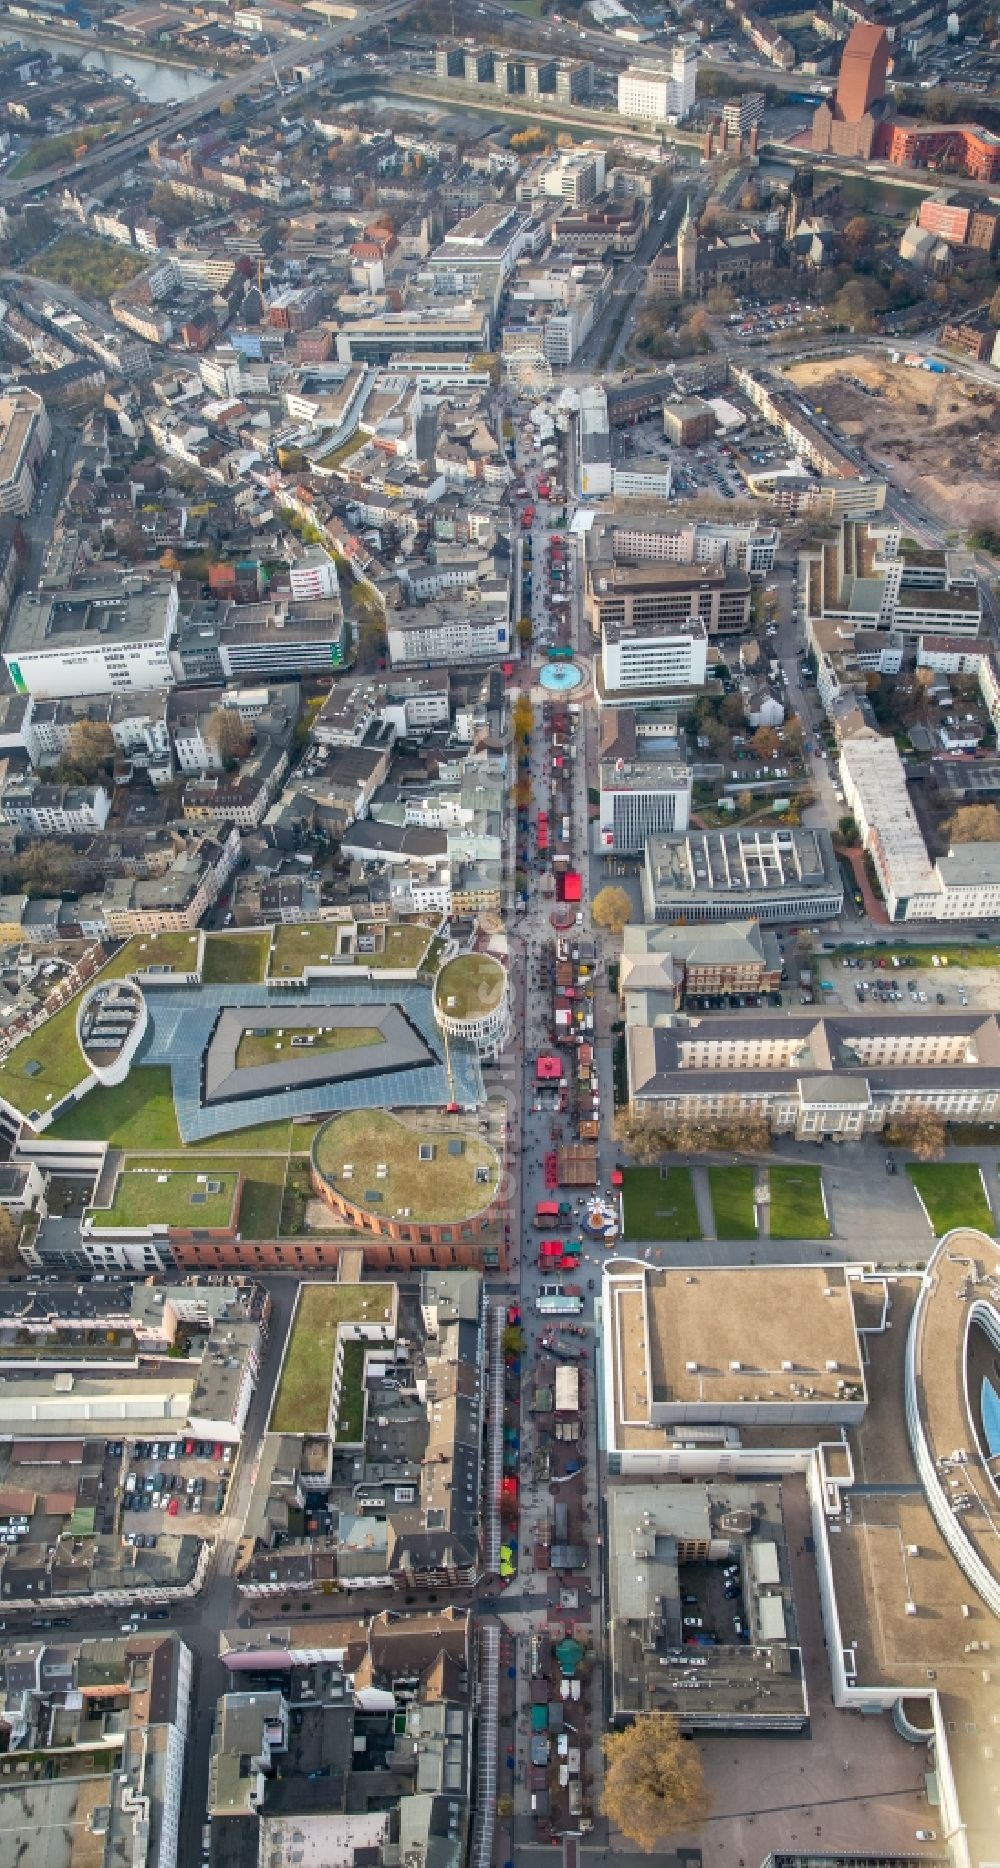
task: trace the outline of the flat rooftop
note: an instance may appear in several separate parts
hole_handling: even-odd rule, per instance
[[[967,1377],[967,1336],[970,1306],[978,1301],[997,1307],[996,1291],[1000,1286],[1000,1251],[995,1240],[978,1231],[962,1230],[950,1234],[934,1254],[926,1273],[925,1300],[921,1306],[914,1337],[918,1407],[925,1440],[947,1494],[970,1498],[969,1507],[956,1514],[956,1525],[996,1579],[1000,1579],[1000,1505],[997,1482],[985,1460],[974,1421],[970,1420],[966,1397],[973,1384]],[[957,1449],[965,1454],[960,1467],[941,1469]]]
[[[493,1148],[459,1123],[402,1119],[384,1110],[361,1110],[333,1117],[319,1132],[313,1144],[313,1159],[318,1171],[345,1200],[388,1220],[404,1212],[415,1222],[441,1223],[466,1221],[491,1203],[499,1188],[500,1162]]]
[[[921,1282],[918,1276],[892,1282],[891,1330],[866,1337],[869,1405],[864,1421],[847,1436],[858,1483],[848,1495],[851,1515],[843,1514],[829,1542],[843,1648],[850,1654],[859,1686],[911,1689],[919,1713],[919,1699],[935,1689],[940,1695],[963,1816],[968,1827],[971,1860],[982,1863],[995,1858],[1000,1783],[992,1756],[997,1705],[989,1658],[974,1643],[996,1642],[996,1621],[963,1574],[941,1538],[922,1491],[907,1436],[903,1407],[906,1342]],[[965,1324],[966,1308],[951,1295],[950,1306],[957,1314],[955,1329]],[[971,1448],[970,1425],[965,1421],[957,1445]],[[927,1812],[932,1827],[936,1812]]]
[[[24,654],[85,648],[94,649],[133,641],[156,642],[166,638],[172,582],[167,578],[154,582],[138,579],[105,584],[97,583],[54,592],[27,592],[18,599],[10,619],[3,644],[5,653]]]
[[[302,1434],[327,1433],[337,1341],[342,1325],[369,1326],[374,1334],[384,1324],[387,1342],[395,1337],[396,1291],[393,1285],[338,1283],[301,1284],[272,1410],[269,1431],[276,1433]]]
[[[448,961],[438,974],[435,989],[435,1000],[440,1011],[457,1020],[468,1020],[488,1015],[501,1002],[506,982],[506,975],[502,964],[491,956],[483,954],[465,954]]]
[[[618,1314],[618,1346],[627,1419],[656,1418],[658,1408],[693,1404],[709,1411],[715,1402],[745,1399],[786,1403],[808,1398],[838,1401],[842,1382],[863,1388],[864,1377],[850,1285],[841,1267],[825,1265],[669,1268],[624,1274]]]

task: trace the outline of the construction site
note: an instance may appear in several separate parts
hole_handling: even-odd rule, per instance
[[[902,361],[894,363],[860,353],[791,365],[786,374],[845,436],[863,443],[869,460],[943,521],[960,529],[993,524],[1000,505],[1000,397],[987,386],[964,378],[943,363],[935,370]]]

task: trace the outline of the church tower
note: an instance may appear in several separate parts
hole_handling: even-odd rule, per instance
[[[690,212],[690,200],[688,200],[683,218],[677,233],[677,260],[679,291],[682,299],[693,298],[696,294],[697,253],[698,243],[697,229]]]

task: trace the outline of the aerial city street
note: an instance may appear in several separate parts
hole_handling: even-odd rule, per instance
[[[0,1868],[579,1868],[996,1868],[1000,1845],[1000,691],[1000,21],[995,11],[840,0],[831,9],[615,0],[0,1]]]

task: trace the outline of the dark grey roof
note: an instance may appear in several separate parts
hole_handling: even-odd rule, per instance
[[[305,1087],[320,1083],[340,1082],[414,1068],[437,1061],[419,1031],[397,1005],[283,1006],[221,1011],[204,1056],[203,1099],[209,1105],[272,1093],[286,1087]],[[292,1033],[312,1034],[335,1026],[376,1029],[381,1041],[339,1051],[291,1045]],[[273,1064],[237,1068],[237,1053],[241,1038],[248,1032],[289,1033],[288,1044]]]
[[[398,857],[437,858],[447,854],[447,834],[443,831],[413,826],[395,826],[371,820],[362,820],[354,823],[344,837],[342,846],[371,859],[384,856],[386,860]]]
[[[860,1094],[865,1083],[875,1096],[911,1090],[926,1093],[1000,1084],[1000,1023],[995,1015],[956,1012],[909,1016],[903,1026],[898,1016],[880,1017],[868,1009],[863,1015],[742,1016],[734,1019],[724,1015],[654,1027],[633,1027],[627,1035],[630,1092],[648,1098],[705,1095],[797,1093],[801,1085],[808,1085],[807,1100],[817,1100],[819,1082],[855,1081]],[[680,1061],[680,1041],[699,1038],[748,1042],[782,1038],[800,1043],[801,1053],[795,1062],[775,1069],[682,1068]],[[966,1055],[960,1063],[867,1064],[851,1050],[851,1039],[872,1039],[884,1031],[891,1036],[962,1034],[967,1040]]]

